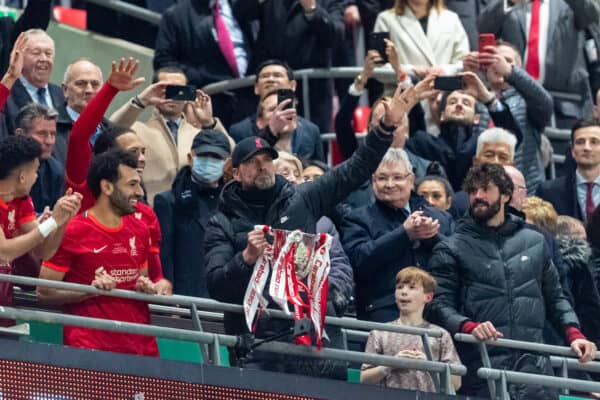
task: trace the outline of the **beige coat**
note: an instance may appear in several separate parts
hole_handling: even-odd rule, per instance
[[[163,117],[159,114],[158,109],[154,109],[150,118],[145,122],[136,121],[143,110],[135,106],[131,102],[127,102],[124,106],[111,115],[110,120],[117,125],[130,127],[140,137],[146,148],[145,158],[146,162],[143,178],[148,200],[152,206],[154,196],[159,193],[170,189],[178,170],[187,164],[187,155],[190,151],[193,139],[201,130],[188,123],[182,113],[182,115],[177,136],[178,140],[176,144]],[[217,120],[217,125],[215,129],[222,131],[227,137],[233,149],[234,142],[227,133],[221,122]]]
[[[375,32],[389,32],[391,40],[395,46],[401,63],[408,73],[412,72],[412,66],[435,66],[444,68],[444,73],[449,75],[454,74],[462,70],[462,59],[469,53],[469,44],[467,35],[456,13],[444,9],[439,13],[433,8],[428,16],[427,35],[423,30],[420,24],[409,7],[406,7],[404,15],[396,15],[393,10],[387,10],[380,13],[377,18],[374,29]]]

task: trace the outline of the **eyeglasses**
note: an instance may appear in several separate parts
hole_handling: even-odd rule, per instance
[[[384,175],[379,175],[375,176],[375,181],[380,184],[384,184],[390,181],[395,184],[403,183],[407,181],[408,179],[412,174],[413,173],[408,173],[404,174],[398,174],[390,176]]]

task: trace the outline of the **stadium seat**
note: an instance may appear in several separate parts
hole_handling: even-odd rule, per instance
[[[86,10],[74,9],[58,6],[54,6],[53,13],[55,19],[59,22],[83,30],[87,30],[87,14]]]

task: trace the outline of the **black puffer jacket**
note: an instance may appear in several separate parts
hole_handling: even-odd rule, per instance
[[[477,322],[491,321],[505,338],[535,342],[542,342],[544,325],[547,316],[561,333],[568,326],[579,326],[579,322],[559,283],[559,276],[553,264],[544,239],[540,233],[524,227],[524,220],[508,213],[505,223],[496,229],[477,224],[471,217],[465,217],[459,222],[455,234],[447,240],[436,245],[428,268],[438,281],[439,288],[429,309],[429,317],[432,322],[442,326],[453,334],[459,332],[463,324],[469,320]],[[518,352],[496,347],[488,347],[494,368],[511,368],[519,356]],[[475,346],[470,345],[461,353],[461,358],[470,371],[476,371],[481,365]]]
[[[209,221],[205,244],[206,252],[208,289],[211,297],[220,301],[242,304],[244,294],[252,273],[253,265],[248,265],[243,261],[242,252],[247,244],[247,233],[253,229],[254,225],[266,224],[272,227],[290,230],[299,229],[308,233],[314,233],[318,219],[330,211],[352,191],[362,184],[375,170],[390,144],[392,138],[372,131],[368,136],[365,145],[360,148],[351,159],[328,172],[317,180],[295,187],[287,182],[283,177],[277,176],[272,200],[267,207],[250,205],[242,199],[242,190],[239,182],[232,182],[223,189],[220,202],[220,212]],[[247,333],[243,315],[225,313],[225,331],[230,334]],[[289,321],[260,320],[255,334],[260,337],[289,325]],[[335,284],[335,271],[330,272],[330,287]]]

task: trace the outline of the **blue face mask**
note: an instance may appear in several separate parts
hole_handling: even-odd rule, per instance
[[[198,180],[202,182],[208,183],[212,183],[218,181],[223,174],[223,168],[225,161],[217,158],[200,156],[196,156],[193,160],[192,173],[194,177]]]

